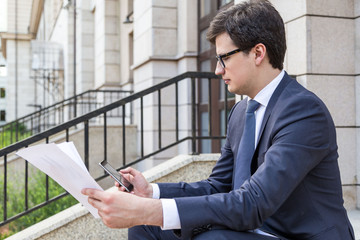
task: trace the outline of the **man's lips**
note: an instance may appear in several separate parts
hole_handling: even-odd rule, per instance
[[[231,81],[228,79],[223,79],[226,85],[227,84]]]

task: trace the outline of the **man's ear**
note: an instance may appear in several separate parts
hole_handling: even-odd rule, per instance
[[[254,49],[255,55],[255,63],[256,65],[260,65],[263,61],[265,58],[266,54],[266,50],[267,50],[265,45],[261,43],[259,43],[252,49]]]

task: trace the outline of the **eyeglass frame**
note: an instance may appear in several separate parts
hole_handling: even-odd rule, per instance
[[[224,54],[218,55],[215,56],[217,60],[220,64],[222,68],[225,68],[225,63],[224,63],[222,58],[227,57],[239,52],[243,51],[243,50],[239,48],[237,49],[236,49]]]

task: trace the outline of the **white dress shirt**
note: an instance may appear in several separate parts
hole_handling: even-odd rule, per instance
[[[259,107],[255,112],[256,123],[255,138],[255,147],[257,144],[258,136],[265,112],[266,108],[273,93],[283,77],[285,73],[282,69],[281,73],[266,86],[254,97],[254,101],[255,100],[260,103]],[[180,229],[181,227],[179,215],[176,203],[174,199],[160,199],[162,203],[163,213],[163,225],[162,229],[165,230],[176,229]],[[158,184],[152,184],[153,190],[153,198],[158,199],[160,198],[160,190]],[[253,230],[253,231],[260,234],[272,236],[258,229]],[[250,100],[250,98],[247,99]]]

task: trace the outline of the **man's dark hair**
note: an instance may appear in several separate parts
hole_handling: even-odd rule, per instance
[[[284,23],[278,11],[273,7],[271,3],[266,0],[251,0],[246,2],[235,5],[217,14],[210,24],[207,34],[207,38],[211,43],[215,44],[215,40],[217,36],[225,32],[229,35],[235,45],[247,53],[257,44],[262,42],[266,47],[270,64],[275,68],[282,70],[286,49],[286,43]]]

